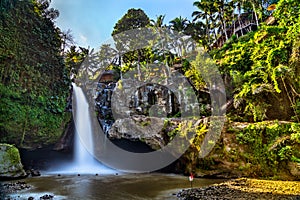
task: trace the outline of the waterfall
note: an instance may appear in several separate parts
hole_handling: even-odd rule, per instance
[[[81,171],[86,169],[89,170],[88,167],[90,167],[94,168],[97,161],[94,158],[92,154],[93,154],[93,150],[92,129],[90,121],[89,105],[83,92],[81,88],[76,86],[77,85],[73,84],[73,97],[76,103],[76,108],[72,108],[76,110],[75,120],[76,130],[74,145],[74,158],[75,156],[74,163],[75,165],[78,170]],[[89,148],[89,152],[87,149],[85,148]]]
[[[89,105],[85,95],[81,88],[77,86],[73,82],[73,101],[76,104],[73,104],[73,108],[75,124],[75,130],[76,128],[74,139],[74,158],[72,162],[63,164],[55,170],[50,173],[63,173],[68,174],[72,173],[87,174],[110,174],[115,173],[115,171],[103,165],[93,157],[93,140],[92,133],[93,135],[92,129],[89,109]]]

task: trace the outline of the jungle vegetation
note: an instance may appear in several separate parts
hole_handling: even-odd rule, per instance
[[[227,117],[229,123],[240,122],[249,124],[245,130],[236,132],[236,138],[239,143],[247,146],[250,153],[237,156],[231,159],[239,158],[246,162],[261,163],[267,168],[277,166],[283,162],[293,162],[300,163],[300,54],[300,9],[298,0],[200,0],[194,2],[195,10],[191,15],[192,20],[179,16],[167,23],[164,22],[165,15],[158,15],[156,19],[150,19],[142,9],[130,9],[116,24],[112,33],[113,37],[126,30],[144,27],[170,29],[189,36],[211,56],[216,63],[224,80],[228,102]],[[61,135],[70,118],[70,114],[65,110],[69,93],[72,74],[76,74],[80,64],[88,54],[89,50],[83,47],[76,47],[70,31],[63,32],[55,24],[55,20],[59,15],[59,11],[49,7],[49,0],[32,0],[28,1],[8,0],[0,0],[0,142],[15,144],[19,147],[36,147],[54,143]],[[178,63],[182,65],[182,72],[192,83],[196,91],[204,90],[206,85],[193,63],[170,52],[154,52],[150,49],[145,48],[122,55],[122,59],[117,59],[110,67],[120,71],[136,67],[143,69],[148,63],[157,60],[171,67]],[[241,16],[244,12],[255,21],[256,29],[238,36],[228,34],[227,30],[235,24],[242,24]],[[219,37],[226,37],[226,42],[220,47],[213,46]],[[265,20],[272,15],[277,21],[273,24],[268,26]],[[105,45],[101,47],[100,54],[104,56],[109,47]]]

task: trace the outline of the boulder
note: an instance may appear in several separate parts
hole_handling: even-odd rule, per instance
[[[141,141],[145,143],[155,150],[159,149],[166,145],[166,142],[164,138],[165,134],[161,130],[164,126],[164,120],[160,118],[150,117],[134,116],[130,118],[119,119],[115,122],[109,131],[108,135],[110,139],[127,139],[133,141]]]
[[[0,178],[4,178],[8,179],[19,178],[25,177],[27,175],[23,168],[23,166],[21,162],[20,155],[18,149],[12,145],[6,144],[0,144]]]
[[[300,163],[290,162],[288,164],[289,171],[291,175],[292,175],[294,179],[299,180],[300,180]]]

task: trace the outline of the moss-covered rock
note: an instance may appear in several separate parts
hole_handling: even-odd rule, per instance
[[[181,158],[180,158],[176,168],[187,174],[192,172],[195,176],[204,177],[233,178],[241,177],[264,178],[268,178],[284,180],[300,180],[300,124],[295,122],[281,121],[264,121],[255,123],[237,122],[227,122],[223,130],[220,138],[209,155],[204,158],[199,158],[199,150],[194,142]]]
[[[20,157],[18,149],[12,145],[6,144],[0,144],[0,178],[16,178],[25,177],[26,175],[26,173],[23,168]]]

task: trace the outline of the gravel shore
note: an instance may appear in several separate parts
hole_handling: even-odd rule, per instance
[[[292,181],[276,181],[262,180],[241,178],[228,181],[223,183],[201,188],[186,189],[179,192],[176,196],[181,200],[187,200],[210,199],[226,200],[233,199],[255,200],[257,199],[280,200],[300,200],[300,182]]]

